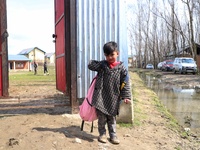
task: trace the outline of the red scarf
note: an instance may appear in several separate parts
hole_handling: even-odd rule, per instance
[[[115,61],[117,62],[110,63],[109,65],[111,69],[118,65],[119,64],[121,63],[119,62]]]

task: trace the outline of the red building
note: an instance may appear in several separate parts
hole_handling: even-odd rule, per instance
[[[8,55],[8,69],[11,70],[25,70],[29,71],[30,69],[30,58],[29,60],[26,56],[22,55]]]

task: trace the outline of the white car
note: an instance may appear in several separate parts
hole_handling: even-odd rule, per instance
[[[179,58],[175,58],[173,65],[173,69],[174,73],[178,72],[182,74],[185,73],[183,74],[187,73],[191,73],[196,74],[197,72],[197,65],[193,58],[186,57],[183,57]]]
[[[162,68],[163,62],[159,62],[161,63],[158,63],[157,68],[161,70]]]
[[[154,69],[154,66],[151,64],[147,64],[146,67],[146,69]]]

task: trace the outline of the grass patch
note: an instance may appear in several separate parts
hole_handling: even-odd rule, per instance
[[[147,119],[147,115],[143,113],[143,110],[140,106],[139,100],[138,99],[134,99],[133,101],[134,107],[134,120],[133,125],[136,126],[141,126],[142,124],[142,119],[143,121],[146,117]]]
[[[138,75],[134,73],[130,73],[131,78],[131,82],[135,84],[132,84],[132,91],[133,99],[134,115],[134,119],[133,124],[134,126],[138,126],[142,125],[142,121],[148,116],[144,113],[143,112],[143,108],[140,106],[143,106],[139,103],[143,100],[140,99],[141,92],[143,88],[144,90],[144,82],[140,79]]]
[[[161,102],[155,92],[154,92],[146,86],[139,76],[138,73],[144,73],[144,71],[143,70],[139,70],[135,73],[131,72],[132,82],[133,83],[132,88],[133,91],[132,92],[134,98],[133,103],[134,101],[134,124],[135,126],[139,126],[142,125],[142,121],[149,116],[145,113],[145,109],[142,103],[145,99],[145,102],[147,99],[150,103],[151,104],[156,107],[156,109],[160,112],[162,117],[168,119],[169,121],[167,122],[169,122],[167,126],[175,130],[181,131],[177,121],[171,114],[167,109]],[[145,74],[148,73],[152,74],[152,72],[148,71],[146,71]]]
[[[157,96],[153,98],[153,105],[155,105],[157,109],[162,115],[162,117],[163,117],[169,120],[169,122],[168,126],[172,129],[174,129],[180,131],[180,127],[178,123],[178,122],[174,117],[162,103],[161,105],[161,103]]]
[[[12,71],[14,70],[9,71],[9,82],[12,84],[16,84],[20,86],[21,85],[28,84],[29,82],[36,83],[37,83],[37,84],[41,82],[43,83],[45,82],[49,84],[50,82],[54,82],[56,81],[55,72],[55,68],[54,66],[50,66],[48,67],[49,75],[44,75],[43,68],[44,67],[40,66],[39,65],[38,70],[37,76],[36,74],[35,76],[33,71]]]
[[[154,76],[154,77],[158,77],[162,76],[157,73],[155,75],[153,71],[149,72],[150,71],[145,72],[140,70],[137,70],[136,74],[134,77],[134,81],[132,82],[135,82],[133,87],[137,87],[137,89],[133,89],[134,96],[139,100],[133,102],[135,102],[134,110],[135,114],[134,119],[134,125],[140,126],[141,124],[142,126],[142,120],[146,118],[148,116],[144,114],[140,114],[140,113],[145,110],[143,108],[139,109],[138,107],[140,107],[140,103],[141,91],[145,91],[145,94],[148,95],[149,99],[153,106],[155,106],[158,111],[160,112],[162,117],[168,120],[166,126],[167,127],[176,132],[179,132],[182,138],[189,138],[189,133],[184,131],[183,127],[178,124],[178,122],[170,112],[161,102],[155,92],[150,89],[146,86],[140,78],[138,74],[141,73],[142,73]],[[142,83],[140,82],[142,81]]]
[[[133,126],[131,123],[119,123],[117,124],[121,127],[124,127],[129,128]]]

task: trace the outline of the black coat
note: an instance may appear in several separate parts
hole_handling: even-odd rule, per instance
[[[126,84],[122,90],[120,90],[121,83],[123,82],[128,73],[127,69],[125,67],[121,61],[119,65],[118,65],[111,69],[108,64],[106,60],[102,61],[91,60],[88,65],[88,68],[93,71],[97,71],[98,73],[94,92],[92,101],[92,105],[98,109],[105,114],[112,116],[114,116],[118,115],[120,100],[126,98],[131,100],[131,93],[129,81],[128,80]]]

